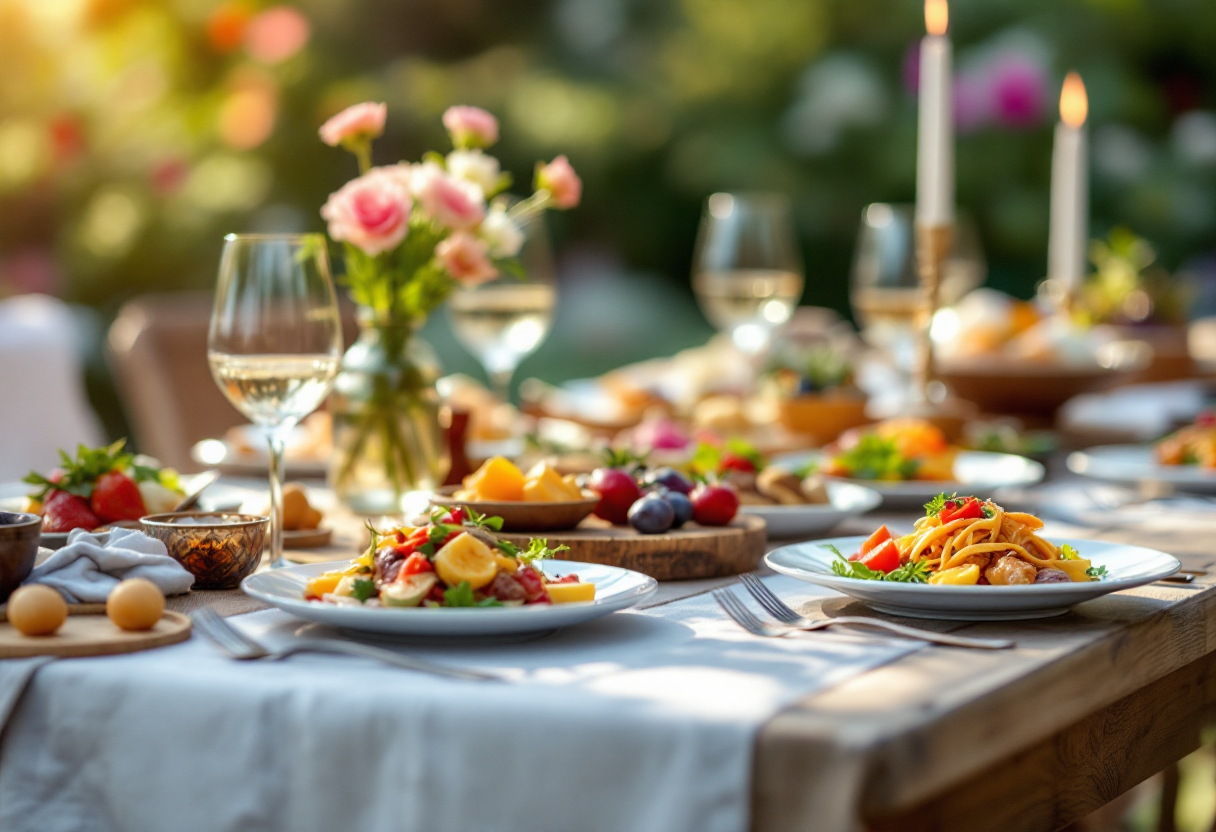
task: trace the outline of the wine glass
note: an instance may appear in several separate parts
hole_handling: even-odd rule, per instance
[[[769,193],[715,193],[708,198],[697,241],[693,277],[694,293],[703,312],[711,323],[721,331],[729,333],[736,346],[745,353],[757,356],[768,347],[774,332],[790,318],[801,297],[804,284],[803,267],[794,232],[790,202],[784,195]]]
[[[298,422],[318,407],[329,393],[338,370],[342,349],[341,323],[323,235],[316,234],[229,234],[225,238],[208,338],[208,358],[213,378],[234,407],[261,429],[268,441],[271,506],[271,566],[282,566],[282,458],[286,437]]]
[[[524,240],[518,259],[523,271],[515,274],[501,273],[498,278],[473,288],[456,288],[448,300],[449,317],[456,337],[484,366],[495,394],[504,402],[510,402],[510,384],[515,371],[523,359],[538,349],[550,331],[556,302],[556,280],[548,238],[542,215],[532,215],[519,223]]]
[[[869,345],[887,354],[910,388],[920,322],[928,312],[926,296],[919,279],[915,250],[914,205],[874,203],[863,210],[851,279],[851,304],[863,337]],[[968,216],[960,214],[957,220],[952,251],[944,263],[939,295],[940,306],[950,305],[984,282],[986,267],[975,226]]]

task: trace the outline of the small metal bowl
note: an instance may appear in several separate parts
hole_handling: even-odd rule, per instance
[[[9,596],[31,572],[35,564],[41,533],[42,519],[38,514],[7,512],[0,511],[0,602],[7,601]]]
[[[146,533],[164,542],[170,554],[195,576],[194,590],[236,589],[242,580],[257,569],[266,543],[270,520],[264,516],[224,512],[184,512],[152,515],[141,518],[140,523]]]

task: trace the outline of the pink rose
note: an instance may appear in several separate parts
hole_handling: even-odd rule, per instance
[[[331,146],[343,145],[373,139],[383,134],[387,111],[386,103],[365,102],[351,106],[327,120],[318,131],[323,142]]]
[[[401,242],[407,231],[412,201],[405,184],[391,169],[374,168],[366,174],[349,182],[338,191],[332,194],[321,210],[321,215],[328,223],[329,234],[332,239],[351,243],[371,256],[392,249]]]
[[[468,289],[495,278],[498,274],[489,257],[487,244],[467,231],[456,231],[436,246],[435,255],[440,265],[457,281]]]
[[[492,114],[482,109],[469,106],[454,106],[447,109],[442,118],[443,123],[450,135],[454,145],[459,148],[489,147],[498,140],[498,121]]]
[[[536,188],[546,190],[550,193],[554,206],[563,209],[573,208],[579,204],[582,191],[582,182],[564,155],[560,155],[547,165],[538,163],[536,173]]]
[[[450,176],[438,165],[431,161],[415,167],[412,176],[412,191],[428,214],[440,224],[453,229],[466,229],[477,225],[484,218],[486,209],[484,195],[480,188],[473,183]]]

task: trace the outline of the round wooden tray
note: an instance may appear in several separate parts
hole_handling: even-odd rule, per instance
[[[691,523],[680,529],[657,535],[643,535],[628,527],[611,526],[593,517],[586,520],[575,530],[548,533],[544,536],[551,546],[566,545],[571,549],[557,556],[562,559],[618,566],[640,572],[662,581],[717,577],[737,574],[755,569],[765,553],[766,525],[762,518],[741,513],[726,527],[704,527]],[[500,537],[524,547],[534,535],[502,533]]]
[[[0,625],[0,659],[21,658],[44,655],[67,657],[97,656],[135,652],[170,645],[187,640],[190,636],[192,623],[188,616],[174,611],[166,611],[163,617],[152,629],[145,631],[124,631],[113,624],[105,614],[105,604],[82,604],[69,607],[69,617],[56,634],[49,636],[25,636],[5,620]]]

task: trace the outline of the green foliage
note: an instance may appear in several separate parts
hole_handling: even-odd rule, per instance
[[[60,466],[64,473],[56,484],[40,473],[31,471],[22,481],[42,488],[34,495],[41,500],[52,490],[58,489],[86,498],[91,497],[95,480],[112,470],[124,470],[131,465],[134,455],[123,451],[126,440],[120,439],[110,445],[94,449],[88,448],[82,444],[78,446],[75,458],[69,457],[65,451],[59,450]],[[135,472],[137,481],[148,479],[159,481],[159,470],[140,465]]]
[[[838,454],[835,461],[846,469],[851,477],[866,480],[906,480],[914,475],[920,464],[915,460],[903,457],[899,452],[893,439],[884,438],[872,433],[865,433],[860,438],[856,445]]]
[[[517,558],[525,564],[531,564],[536,561],[553,558],[558,554],[569,549],[567,545],[559,545],[555,547],[549,547],[547,539],[539,538],[530,539],[529,549],[519,551]]]
[[[352,591],[351,596],[360,602],[364,602],[376,594],[376,590],[374,581],[370,579],[361,578],[352,581]]]

